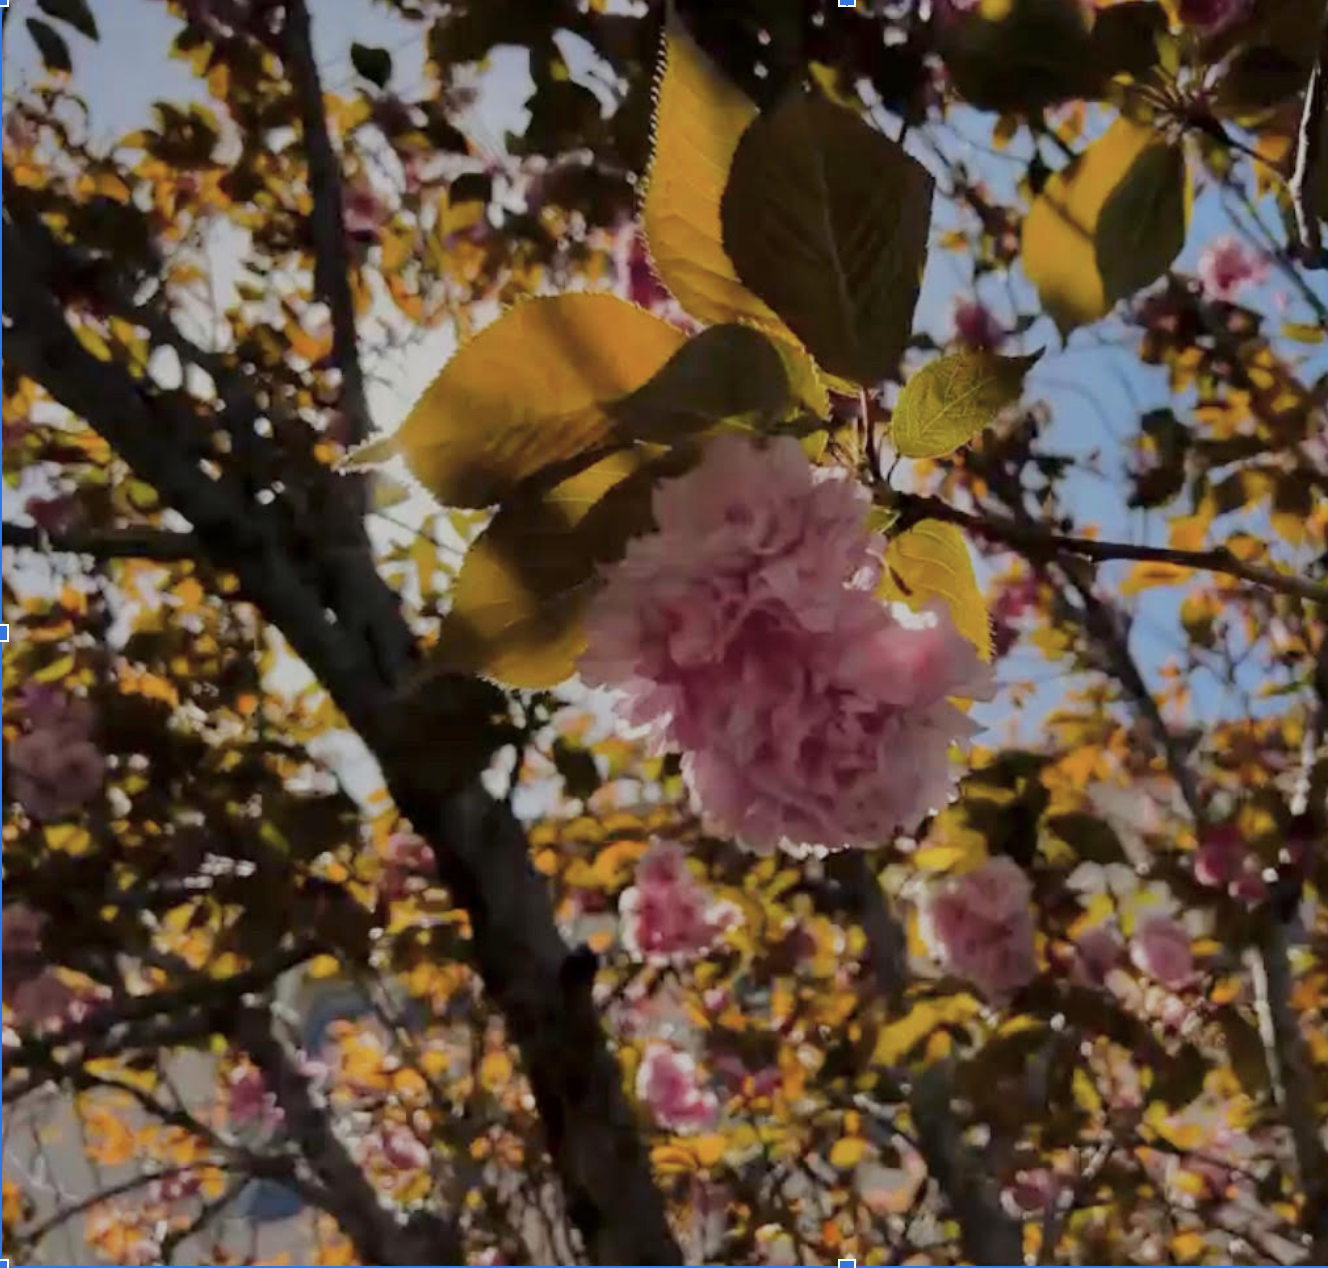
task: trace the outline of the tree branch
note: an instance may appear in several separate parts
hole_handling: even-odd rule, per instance
[[[464,1262],[465,1252],[456,1228],[432,1212],[418,1212],[402,1224],[379,1200],[379,1196],[332,1126],[330,1107],[316,1099],[306,1076],[300,1072],[287,1048],[275,1032],[269,1012],[251,1007],[240,1016],[237,1039],[261,1070],[284,1116],[284,1129],[297,1144],[311,1170],[336,1201],[335,1218],[355,1244],[363,1261],[372,1264],[420,1265]]]
[[[35,527],[7,524],[3,528],[3,545],[47,552],[89,555],[99,560],[135,558],[161,562],[177,562],[201,558],[203,551],[202,543],[194,534],[144,527],[92,530],[79,528],[50,533]]]
[[[350,265],[343,209],[343,191],[340,164],[331,142],[320,79],[313,51],[310,15],[305,0],[286,0],[282,49],[299,99],[304,146],[308,163],[312,207],[310,225],[315,260],[314,279],[316,292],[330,308],[333,337],[333,359],[342,377],[340,407],[350,421],[350,441],[355,444],[367,438],[371,430],[362,369],[359,357],[354,302],[350,284]]]
[[[681,1262],[615,1062],[604,1042],[583,958],[572,955],[558,932],[546,883],[531,866],[523,827],[505,804],[493,801],[454,753],[473,763],[487,731],[457,713],[465,702],[466,681],[435,682],[427,690],[435,721],[404,726],[402,689],[415,658],[414,640],[396,598],[377,572],[362,524],[339,479],[311,461],[273,502],[259,503],[240,477],[224,470],[215,480],[187,448],[201,427],[197,414],[112,362],[99,361],[77,341],[54,294],[59,251],[46,226],[30,219],[17,229],[18,200],[6,199],[3,276],[6,362],[43,385],[68,409],[87,420],[163,498],[186,514],[212,562],[236,572],[243,592],[285,636],[375,753],[397,806],[434,848],[441,878],[471,917],[476,964],[522,1053],[571,1214],[595,1263],[676,1264]],[[259,412],[247,381],[238,375],[219,384],[229,414]],[[281,470],[282,460],[259,436],[261,454]]]
[[[1321,209],[1316,206],[1326,108],[1328,101],[1325,85],[1325,68],[1328,64],[1328,5],[1321,20],[1319,50],[1306,87],[1304,103],[1298,131],[1294,170],[1288,184],[1296,225],[1298,239],[1296,255],[1307,268],[1328,268],[1328,256],[1324,253],[1320,217]]]
[[[1040,527],[987,513],[974,514],[952,507],[940,498],[888,491],[889,502],[901,512],[901,527],[909,527],[924,519],[937,519],[964,527],[975,534],[1010,545],[1030,558],[1046,560],[1061,556],[1074,556],[1097,563],[1126,560],[1159,562],[1227,575],[1280,593],[1328,606],[1328,586],[1266,567],[1245,563],[1223,546],[1199,552],[1058,535]]]

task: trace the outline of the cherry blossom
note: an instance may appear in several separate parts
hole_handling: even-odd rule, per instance
[[[1003,325],[981,301],[974,299],[960,299],[955,303],[951,313],[951,340],[971,350],[996,351],[1005,343],[1008,336]]]
[[[579,665],[584,681],[622,691],[621,713],[630,723],[648,726],[656,749],[680,748],[688,784],[709,820],[753,849],[872,846],[947,802],[955,779],[948,744],[978,731],[950,697],[989,698],[992,676],[941,606],[898,616],[874,596],[883,544],[866,529],[867,492],[842,473],[813,468],[795,440],[782,437],[762,447],[734,434],[713,440],[697,469],[655,490],[656,532],[633,540],[623,560],[609,569],[587,615],[588,648]]]
[[[665,962],[704,954],[713,944],[732,915],[731,909],[713,902],[708,889],[689,873],[683,848],[673,842],[655,841],[639,862],[635,876],[635,884],[622,894],[619,910],[624,944],[636,958]]]
[[[349,186],[343,193],[343,220],[346,233],[351,238],[361,242],[371,242],[376,241],[383,223],[388,216],[381,199],[368,185],[362,183]]]
[[[96,716],[87,702],[50,688],[38,687],[27,691],[25,701],[29,730],[14,740],[7,751],[16,801],[37,821],[53,821],[66,816],[91,799],[102,786],[105,776],[105,758],[91,738]]]
[[[1226,234],[1209,243],[1200,254],[1197,271],[1204,293],[1210,299],[1232,303],[1247,286],[1260,284],[1267,278],[1270,266],[1266,257],[1250,249],[1237,236]]]
[[[396,1170],[419,1170],[428,1166],[430,1156],[428,1148],[422,1143],[411,1129],[400,1125],[392,1125],[377,1136],[376,1143],[385,1161]]]
[[[1136,930],[1130,945],[1130,958],[1136,968],[1164,986],[1177,987],[1186,983],[1193,974],[1193,958],[1190,936],[1183,926],[1169,916],[1154,916],[1143,921]]]
[[[229,1071],[226,1082],[226,1102],[231,1121],[241,1126],[271,1127],[281,1122],[284,1116],[267,1084],[262,1071],[250,1064],[242,1064]]]
[[[662,1043],[649,1043],[643,1055],[636,1079],[636,1094],[661,1126],[677,1132],[703,1131],[715,1125],[718,1115],[718,1103],[714,1093],[701,1086],[695,1062],[691,1055]]]
[[[972,871],[948,877],[936,887],[922,911],[923,938],[946,969],[975,983],[988,996],[1006,995],[1031,981],[1037,972],[1029,880],[1011,859],[1002,856],[990,859]]]

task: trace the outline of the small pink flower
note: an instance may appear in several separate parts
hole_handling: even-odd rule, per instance
[[[638,1098],[646,1105],[654,1119],[663,1127],[679,1132],[702,1131],[714,1126],[718,1116],[718,1104],[714,1093],[700,1086],[695,1063],[691,1056],[662,1043],[652,1043],[647,1046],[637,1074],[636,1091]]]
[[[613,262],[623,296],[632,302],[646,309],[655,310],[670,307],[673,302],[672,296],[659,279],[651,263],[644,236],[635,223],[629,222],[616,235],[613,242]]]
[[[1002,1203],[1011,1215],[1017,1216],[1040,1214],[1052,1206],[1059,1196],[1062,1186],[1060,1178],[1046,1167],[1017,1171],[1013,1182],[1002,1193]]]
[[[343,194],[343,223],[348,236],[360,242],[372,242],[377,240],[381,227],[387,216],[383,203],[376,193],[365,184],[356,184],[346,188]]]
[[[1163,985],[1174,988],[1185,984],[1193,974],[1193,958],[1190,936],[1183,926],[1170,917],[1159,916],[1147,919],[1137,929],[1130,947],[1130,958],[1136,968]]]
[[[435,857],[431,848],[425,840],[413,832],[400,831],[392,834],[387,841],[385,864],[381,888],[388,900],[397,900],[409,893],[427,887],[434,873]]]
[[[1241,874],[1248,851],[1239,830],[1229,824],[1209,830],[1195,853],[1193,867],[1195,878],[1200,884],[1210,888],[1224,888]]]
[[[951,315],[951,340],[970,350],[981,351],[997,351],[1006,341],[1007,333],[1004,327],[985,305],[975,299],[971,300],[959,299],[954,305]]]
[[[1233,303],[1239,293],[1248,286],[1261,284],[1267,278],[1270,266],[1267,257],[1250,249],[1236,236],[1227,233],[1208,244],[1201,253],[1197,271],[1204,292],[1209,299]]]
[[[105,777],[105,758],[90,738],[96,719],[89,702],[49,687],[29,688],[24,697],[30,730],[13,741],[8,753],[16,799],[35,820],[50,821],[62,818],[92,798],[101,787]]]
[[[429,1150],[410,1129],[399,1125],[394,1125],[378,1137],[378,1144],[385,1161],[396,1170],[419,1170],[428,1166],[430,1158]]]
[[[954,778],[948,744],[978,729],[949,700],[955,696],[986,698],[992,689],[990,672],[939,607],[905,622],[874,596],[883,544],[866,529],[867,492],[852,479],[812,467],[796,440],[783,437],[761,447],[738,435],[712,440],[700,465],[687,475],[662,483],[653,497],[657,532],[632,540],[623,560],[609,569],[587,615],[588,648],[579,665],[588,684],[618,688],[626,696],[621,711],[630,723],[651,726],[656,747],[681,749],[691,790],[712,822],[758,850],[805,843],[834,848],[878,843],[948,801]]]
[[[923,936],[933,953],[949,971],[974,982],[987,996],[1004,996],[1033,980],[1037,972],[1029,882],[1019,867],[1007,857],[997,856],[968,872],[951,876],[937,886],[923,910]]]
[[[623,893],[619,908],[625,946],[636,958],[660,962],[702,955],[712,947],[727,921],[728,912],[715,905],[708,890],[688,871],[683,850],[675,842],[655,841],[641,859],[636,870],[635,885]]]
[[[45,533],[55,534],[67,531],[77,519],[78,509],[75,498],[70,494],[62,494],[53,497],[45,498],[34,498],[28,501],[25,509],[37,526]]]
[[[239,1126],[252,1126],[271,1127],[281,1122],[284,1116],[273,1095],[269,1090],[262,1071],[251,1065],[245,1064],[233,1068],[227,1077],[227,1107],[231,1120]]]
[[[1074,976],[1094,985],[1102,985],[1108,973],[1120,962],[1125,949],[1121,941],[1109,927],[1099,925],[1085,931],[1075,942],[1076,959]]]
[[[1215,34],[1244,19],[1252,7],[1252,0],[1179,0],[1178,11],[1179,18],[1185,25],[1197,28],[1202,34],[1209,35]]]

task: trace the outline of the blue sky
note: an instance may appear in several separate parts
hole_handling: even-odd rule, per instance
[[[1047,400],[1053,410],[1047,445],[1085,458],[1095,455],[1101,475],[1076,470],[1067,478],[1066,499],[1081,525],[1095,525],[1102,536],[1165,545],[1168,527],[1162,517],[1127,511],[1121,478],[1140,413],[1171,403],[1183,416],[1185,402],[1170,402],[1165,372],[1142,365],[1133,354],[1120,321],[1110,320],[1075,334],[1064,348],[1050,320],[1042,319],[1024,337],[1024,348],[1046,347],[1047,353],[1028,379],[1028,396]],[[77,86],[91,108],[95,134],[106,139],[145,123],[152,100],[199,97],[199,85],[184,64],[165,56],[177,24],[160,0],[91,0],[103,34],[96,45],[71,32]],[[316,52],[326,87],[335,90],[355,82],[348,51],[353,40],[387,47],[395,59],[394,85],[407,95],[423,82],[423,50],[418,28],[363,0],[312,0]],[[521,50],[498,57],[486,78],[475,121],[485,145],[495,145],[506,129],[520,127],[529,80]],[[426,342],[373,389],[372,407],[380,424],[394,426],[451,350],[446,333]],[[938,336],[944,335],[953,298],[974,293],[965,256],[935,249],[929,262],[916,324]],[[1142,595],[1131,637],[1135,652],[1150,675],[1175,651],[1178,591],[1156,590]],[[39,71],[32,45],[17,19],[36,11],[35,0],[14,0],[5,56],[5,86],[11,92]],[[1191,270],[1204,243],[1230,228],[1230,218],[1215,191],[1200,189],[1187,245],[1176,267]],[[1003,157],[971,148],[969,164],[1001,197],[1010,197],[1031,143],[1025,132]],[[1031,725],[1060,694],[1065,683],[1036,652],[1018,653],[1005,665],[1004,676],[1047,679],[1027,713]],[[1002,316],[1011,317],[1011,299],[1023,313],[1037,309],[1031,289],[1018,273],[1009,285],[1003,278],[985,278],[978,293]],[[965,148],[962,138],[983,141],[984,119],[960,114],[945,144],[955,155]],[[1228,712],[1232,706],[1211,683],[1194,682],[1196,701],[1202,710]],[[1102,582],[1113,587],[1129,566],[1104,568]],[[1274,275],[1260,301],[1285,284]],[[1008,706],[996,706],[991,720],[1008,720]],[[1269,205],[1263,211],[1270,225],[1280,224]],[[1288,318],[1300,316],[1293,299]],[[935,229],[949,227],[940,215]],[[1315,365],[1310,379],[1328,365]]]

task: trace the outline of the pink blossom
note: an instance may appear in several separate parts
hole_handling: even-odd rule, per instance
[[[1232,825],[1222,825],[1208,831],[1195,853],[1193,868],[1195,879],[1205,887],[1225,890],[1236,901],[1253,907],[1267,898],[1267,884],[1262,877],[1262,867],[1258,857],[1246,844],[1238,829]]]
[[[356,184],[346,188],[343,194],[343,220],[346,234],[357,241],[366,242],[376,241],[381,227],[386,217],[386,211],[381,200],[375,192],[365,184]]]
[[[1051,1207],[1058,1197],[1063,1184],[1055,1173],[1044,1167],[1017,1171],[1012,1183],[1002,1193],[1002,1203],[1010,1214],[1017,1216],[1039,1214]]]
[[[1007,340],[1007,332],[1002,324],[985,305],[975,299],[970,300],[960,299],[954,305],[951,315],[951,339],[970,350],[997,351]]]
[[[1107,975],[1120,961],[1126,949],[1111,928],[1099,925],[1085,931],[1075,942],[1076,960],[1073,977],[1097,985],[1103,984]]]
[[[434,871],[435,857],[431,848],[425,840],[413,832],[401,831],[392,834],[386,843],[384,873],[381,887],[388,900],[396,900],[415,890],[426,888]]]
[[[641,859],[636,870],[635,885],[623,892],[619,908],[625,946],[636,958],[664,962],[703,954],[713,945],[726,922],[727,912],[713,903],[709,890],[689,873],[682,848],[674,842],[656,841]]]
[[[656,747],[681,749],[691,789],[712,822],[757,849],[804,844],[833,848],[876,844],[946,802],[954,782],[948,743],[978,730],[949,697],[987,698],[991,676],[942,608],[904,620],[875,598],[882,543],[866,530],[867,492],[844,474],[813,468],[795,440],[782,437],[762,447],[731,433],[714,439],[696,470],[660,486],[653,497],[657,532],[631,541],[625,559],[608,570],[587,616],[588,649],[579,666],[587,683],[621,689],[626,720],[651,727]]]
[[[1137,929],[1130,947],[1131,960],[1137,969],[1165,986],[1177,987],[1189,980],[1193,971],[1193,959],[1190,936],[1183,926],[1170,917],[1159,916],[1147,919]]]
[[[714,1094],[700,1085],[695,1062],[691,1056],[664,1043],[651,1043],[646,1047],[636,1079],[636,1094],[659,1124],[673,1131],[703,1131],[713,1126],[718,1118],[718,1103]]]
[[[968,872],[949,877],[936,888],[923,910],[923,937],[939,960],[950,971],[975,983],[987,996],[1006,995],[1031,981],[1037,972],[1029,882],[1019,867],[1007,857],[997,856]]]
[[[227,1109],[233,1122],[241,1126],[257,1125],[264,1127],[272,1126],[282,1121],[283,1111],[277,1106],[275,1097],[269,1090],[263,1074],[257,1067],[246,1064],[232,1069],[227,1078]]]
[[[1215,239],[1204,248],[1199,258],[1197,272],[1205,294],[1210,299],[1232,303],[1246,286],[1260,284],[1267,278],[1270,265],[1265,255],[1251,250],[1236,236],[1228,234]]]
[[[1178,15],[1183,24],[1197,28],[1205,35],[1211,35],[1227,28],[1242,20],[1251,10],[1253,0],[1179,0]]]
[[[90,737],[96,718],[87,702],[53,689],[39,687],[26,693],[28,720],[32,728],[13,741],[8,753],[16,800],[36,821],[59,820],[90,800],[101,787],[105,777],[105,758]]]
[[[62,494],[51,497],[29,499],[25,509],[39,529],[49,534],[54,534],[66,531],[72,526],[76,519],[78,510],[75,498],[70,494]]]
[[[651,262],[643,233],[633,222],[628,222],[615,236],[613,243],[613,262],[623,296],[641,307],[653,310],[671,305],[673,301],[669,292],[659,279]]]
[[[386,1162],[396,1170],[420,1170],[428,1165],[430,1157],[429,1151],[411,1129],[395,1124],[379,1135],[377,1143]]]

